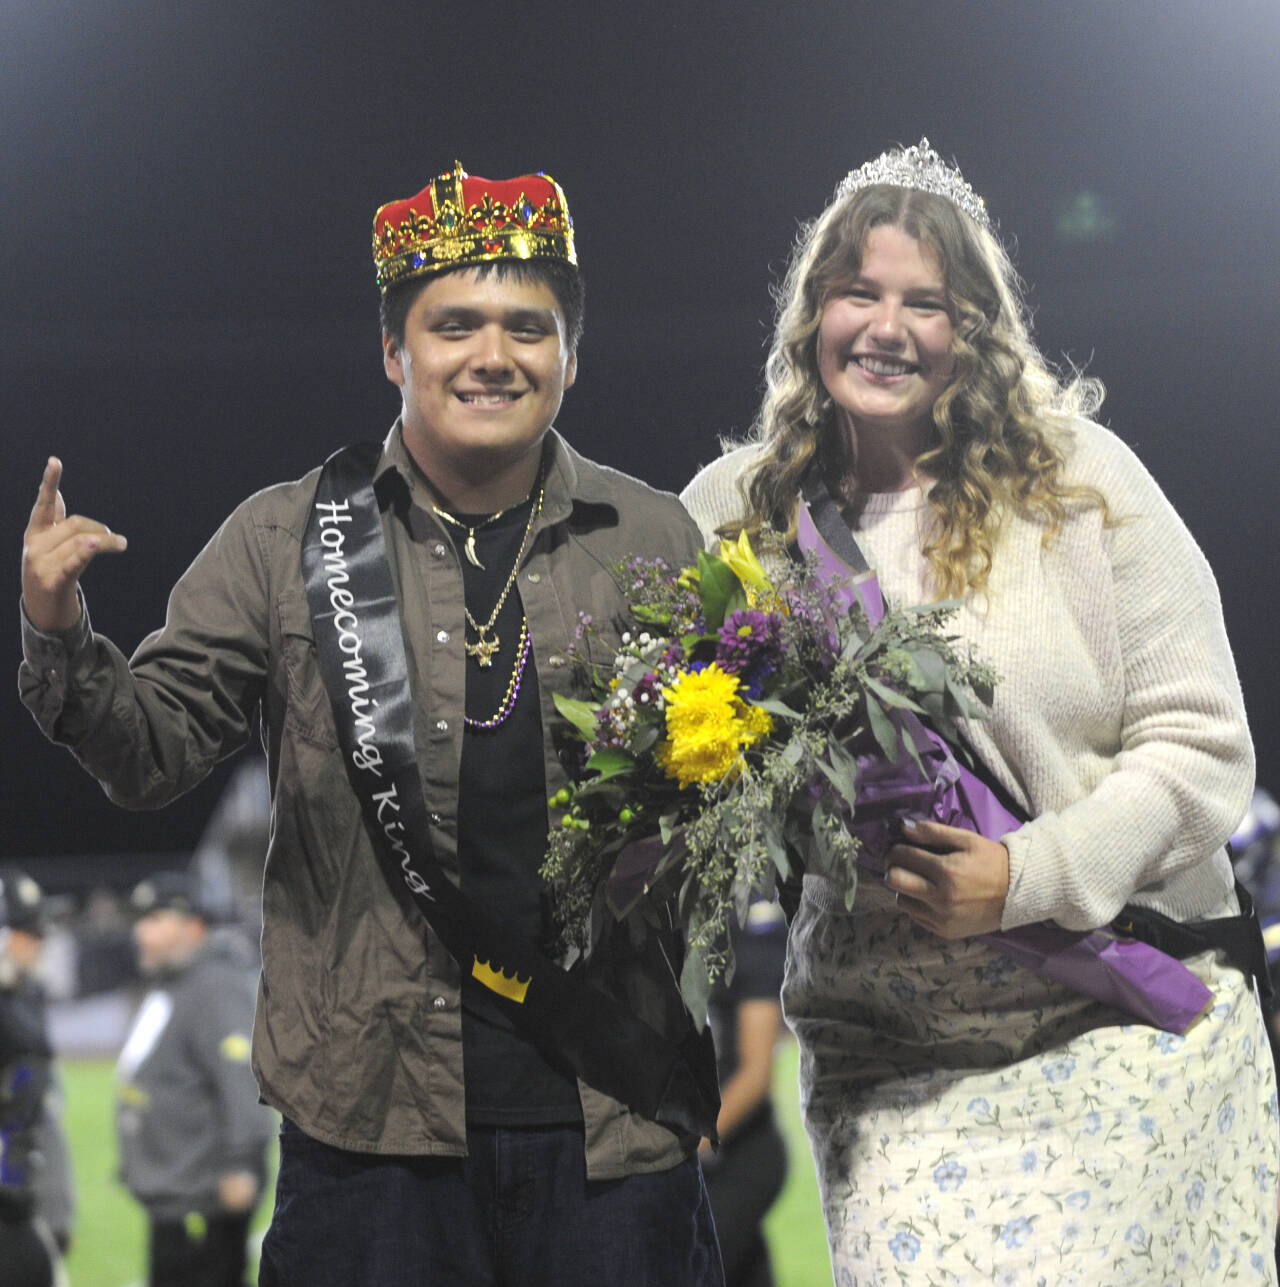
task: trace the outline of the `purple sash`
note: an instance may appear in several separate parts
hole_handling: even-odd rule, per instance
[[[1144,942],[1128,938],[1108,927],[1074,932],[1043,922],[979,936],[986,945],[1038,974],[1167,1031],[1183,1034],[1212,1002],[1212,991],[1177,959]],[[894,841],[893,821],[905,817],[930,819],[998,840],[1026,822],[1001,803],[995,791],[957,759],[948,742],[907,712],[897,723],[903,736],[912,738],[925,769],[924,775],[906,749],[894,764],[874,755],[858,756],[858,806],[850,828],[862,843],[859,865],[882,877],[885,854]],[[860,601],[873,625],[885,612],[878,583],[830,498],[807,487],[808,497],[800,497],[797,515],[797,543],[802,551],[816,556],[818,577],[832,587],[843,610]],[[809,507],[812,502],[819,511],[817,522]]]

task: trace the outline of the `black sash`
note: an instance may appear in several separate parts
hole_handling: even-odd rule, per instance
[[[1263,1003],[1270,1001],[1273,991],[1259,919],[1252,898],[1237,878],[1234,887],[1241,911],[1238,915],[1190,922],[1177,922],[1152,909],[1128,902],[1111,926],[1116,932],[1138,939],[1180,960],[1211,948],[1223,951],[1231,964],[1256,981]],[[869,565],[831,494],[815,461],[807,470],[801,481],[801,492],[820,535],[854,574],[869,572]],[[1027,816],[971,748],[964,747],[966,765],[1008,812],[1024,821]]]
[[[414,904],[464,972],[490,990],[528,1038],[552,1056],[568,1062],[585,1083],[673,1130],[714,1138],[719,1103],[709,1028],[699,1033],[691,1020],[678,1046],[592,985],[535,952],[517,945],[443,873],[433,853],[413,737],[412,704],[397,596],[385,552],[383,528],[372,476],[382,448],[377,443],[351,446],[332,455],[323,468],[303,545],[302,564],[321,673],[330,698],[344,761],[385,877],[400,901]]]

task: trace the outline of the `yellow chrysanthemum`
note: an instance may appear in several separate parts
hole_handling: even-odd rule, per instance
[[[677,780],[682,788],[697,783],[713,783],[721,781],[736,768],[743,748],[752,745],[768,732],[769,714],[747,705],[738,697],[739,679],[724,672],[714,663],[701,671],[684,673],[665,690],[667,739],[656,748],[657,761],[667,775]]]
[[[746,745],[753,745],[769,735],[772,730],[772,717],[769,712],[760,708],[744,703],[745,709],[743,716],[743,723],[750,736]]]

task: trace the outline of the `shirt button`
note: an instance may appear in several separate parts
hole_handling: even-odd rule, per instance
[[[528,575],[527,580],[532,583],[537,584],[541,582],[541,575],[537,572],[530,572]]]
[[[443,733],[448,731],[449,725],[447,720],[440,719],[436,721],[435,727],[437,731]]]
[[[451,637],[448,631],[443,629],[438,631],[436,636],[438,643],[445,644],[449,643]]]
[[[437,812],[432,811],[429,815],[429,818],[432,824],[439,825],[442,821],[442,816]]]
[[[444,1010],[447,1006],[446,998],[442,996],[437,996],[433,1002],[433,1007],[437,1010]]]
[[[562,667],[565,663],[565,657],[559,653],[555,653],[550,656],[548,660],[551,667]]]
[[[446,547],[443,543],[437,542],[432,548],[432,553],[437,558],[443,558],[446,553]]]

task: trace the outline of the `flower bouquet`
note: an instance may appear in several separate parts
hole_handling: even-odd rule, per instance
[[[553,829],[543,873],[553,892],[564,947],[588,951],[592,918],[604,914],[627,920],[640,932],[673,909],[686,935],[687,953],[679,985],[693,1015],[702,1015],[710,983],[732,971],[731,917],[741,923],[753,893],[767,896],[800,865],[837,883],[852,906],[862,837],[852,823],[860,804],[860,763],[897,764],[906,757],[917,761],[920,780],[930,779],[905,714],[924,716],[943,734],[954,734],[956,719],[981,716],[995,676],[945,629],[954,604],[884,611],[873,577],[864,582],[861,596],[818,575],[816,561],[788,560],[775,533],[759,536],[771,575],[744,534],[679,571],[658,560],[631,559],[617,570],[627,587],[631,622],[611,665],[591,675],[594,697],[587,702],[556,695],[556,705],[585,745],[581,777],[552,798],[562,823]]]
[[[761,533],[769,574],[744,533],[683,571],[636,558],[621,566],[632,624],[610,666],[591,673],[594,700],[554,699],[585,749],[581,776],[552,799],[563,824],[552,832],[542,873],[553,891],[563,948],[589,951],[594,918],[612,914],[640,933],[674,914],[687,939],[680,988],[691,1013],[700,1020],[711,983],[732,970],[731,916],[741,925],[753,894],[767,895],[799,869],[828,878],[852,907],[860,866],[880,875],[900,817],[929,818],[998,839],[1024,822],[965,755],[956,721],[983,717],[997,677],[945,628],[955,604],[886,610],[874,575],[847,559],[848,531],[800,502],[796,541],[805,561],[789,558],[775,533]],[[1183,1033],[1212,1002],[1210,990],[1176,958],[1114,926],[1072,932],[1048,922],[982,935],[985,944],[1036,973],[1164,1030]]]

